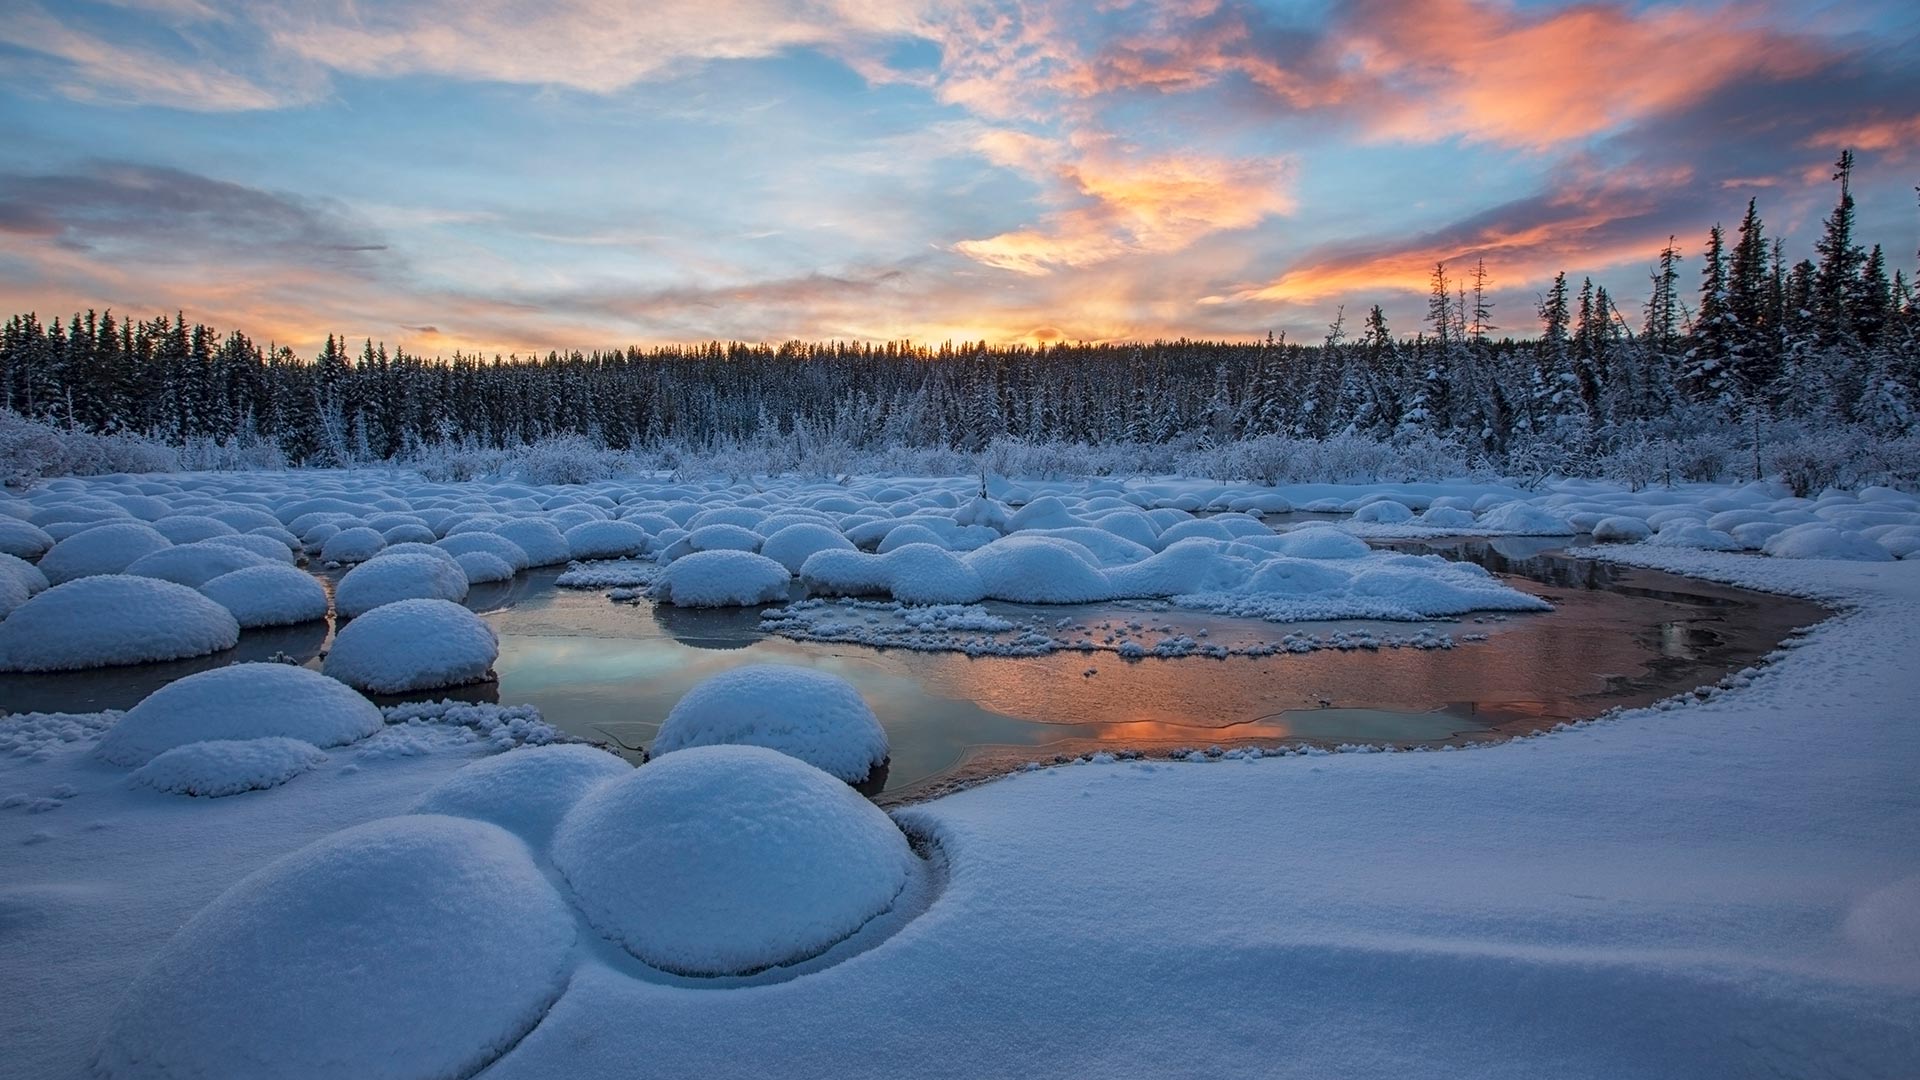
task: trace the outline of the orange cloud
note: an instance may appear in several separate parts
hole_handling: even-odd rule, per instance
[[[1081,138],[1064,147],[1020,133],[995,132],[982,137],[978,146],[991,161],[1040,176],[1077,204],[1048,215],[1041,225],[956,244],[954,250],[987,265],[1037,277],[1064,267],[1084,267],[1133,253],[1163,253],[1181,250],[1207,234],[1253,227],[1269,215],[1292,212],[1294,201],[1284,188],[1290,169],[1285,161],[1219,159],[1195,152],[1142,155],[1114,148],[1107,139]]]
[[[1892,152],[1897,158],[1904,159],[1920,141],[1920,113],[1904,117],[1878,115],[1872,118],[1832,127],[1806,140],[1803,145],[1834,150],[1847,149],[1875,152]]]

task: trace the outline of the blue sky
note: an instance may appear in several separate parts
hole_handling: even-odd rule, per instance
[[[1180,336],[1317,338],[1340,305],[1355,319],[1375,301],[1411,333],[1432,263],[1488,263],[1501,327],[1530,332],[1534,297],[1556,269],[1607,283],[1631,311],[1667,234],[1696,256],[1708,224],[1736,222],[1749,195],[1798,257],[1834,199],[1830,163],[1842,145],[1858,149],[1862,234],[1911,272],[1920,231],[1912,187],[1920,178],[1920,18],[1898,5],[1685,4],[1374,0],[1337,3],[777,0],[361,0],[115,0],[93,3],[0,0],[0,306],[50,315],[97,307],[143,316],[172,310],[309,351],[330,331],[431,352],[503,352],[724,338],[1103,340]]]

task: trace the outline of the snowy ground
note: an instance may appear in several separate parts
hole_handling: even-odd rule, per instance
[[[713,986],[647,976],[583,928],[570,956],[571,981],[535,1029],[483,1072],[490,1078],[660,1075],[791,1076],[1911,1076],[1920,1055],[1920,710],[1920,562],[1781,558],[1639,544],[1602,548],[1603,556],[1833,603],[1844,610],[1769,665],[1696,703],[1630,713],[1542,736],[1460,752],[1350,753],[1196,763],[1132,762],[1042,768],[899,812],[904,826],[938,845],[945,885],[922,912],[782,977]],[[9,719],[0,727],[0,979],[0,1078],[83,1077],[128,985],[188,919],[249,871],[340,829],[397,814],[459,767],[534,732],[496,720],[490,731],[423,722],[395,725],[275,788],[207,801],[140,788],[89,752],[105,721]],[[288,1048],[286,1075],[326,1069],[327,1034]],[[468,1017],[421,999],[412,1022],[459,1030]],[[501,913],[473,947],[514,950],[511,913]]]

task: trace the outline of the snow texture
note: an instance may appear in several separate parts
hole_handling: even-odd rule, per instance
[[[238,642],[239,626],[225,608],[187,587],[156,579],[119,575],[96,575],[65,581],[25,601],[0,623],[0,671],[49,671],[74,670],[200,656],[230,648]]]
[[[714,607],[743,606],[777,602],[786,598],[791,577],[784,565],[756,553],[732,550],[693,552],[671,562],[650,592],[656,600],[682,607]]]
[[[233,740],[219,739],[189,743],[164,751],[129,775],[128,784],[168,793],[202,797],[223,797],[280,786],[327,760],[327,755],[311,743],[296,738],[266,737]]]
[[[102,741],[95,754],[100,760],[120,766],[140,766],[166,750],[204,740],[244,740],[269,737],[295,738],[323,748],[354,742],[380,730],[385,724],[378,707],[340,681],[295,665],[269,662],[230,665],[189,676],[163,686],[135,705]]]
[[[553,841],[553,859],[593,927],[643,961],[664,971],[699,976],[742,974],[806,959],[830,948],[888,909],[910,879],[914,858],[904,836],[889,818],[846,784],[796,759],[760,746],[706,746],[667,755],[589,793],[566,815]]]
[[[702,681],[685,694],[662,723],[651,750],[655,758],[691,747],[715,745],[755,745],[788,754],[847,782],[861,783],[888,758],[888,739],[873,712],[851,683],[832,674],[793,666],[764,664],[736,667]]]
[[[117,522],[95,526],[62,539],[43,555],[37,565],[53,585],[88,576],[120,573],[138,559],[171,546],[172,542],[146,524],[131,522]]]
[[[563,816],[585,795],[599,785],[628,775],[633,769],[624,759],[596,747],[580,744],[530,746],[480,760],[460,770],[421,797],[412,809],[414,813],[451,815],[489,822],[511,831],[536,848],[544,848]]]
[[[355,688],[373,693],[392,694],[462,685],[491,679],[491,667],[498,654],[498,639],[493,629],[465,607],[444,599],[410,599],[384,604],[349,622],[338,631],[323,666],[324,672]]]
[[[585,522],[568,529],[565,534],[570,559],[578,560],[627,558],[645,553],[650,537],[645,529],[631,522],[606,520]]]
[[[381,606],[409,599],[432,599],[457,602],[465,599],[469,586],[466,575],[457,562],[423,554],[398,554],[371,559],[355,567],[342,577],[335,589],[334,602],[339,615],[351,619],[357,619]]]
[[[181,544],[146,555],[128,565],[123,572],[129,575],[157,578],[197,589],[212,579],[243,568],[267,565],[279,565],[256,553],[233,545],[202,541]]]
[[[314,577],[294,567],[280,564],[266,564],[242,568],[216,577],[198,587],[201,593],[227,609],[243,629],[299,624],[325,618],[328,611],[328,599],[325,589]]]
[[[441,816],[400,816],[346,829],[278,860],[241,881],[188,922],[132,984],[98,1044],[97,1075],[115,1080],[151,1077],[424,1080],[470,1076],[513,1046],[543,1016],[564,987],[576,933],[572,915],[532,861],[524,844],[495,825]]]

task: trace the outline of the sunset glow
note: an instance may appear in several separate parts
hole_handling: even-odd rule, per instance
[[[1843,145],[1859,152],[1861,233],[1904,265],[1915,248],[1916,17],[1901,4],[1866,2],[1829,10],[1748,0],[1702,3],[1349,0],[1335,3],[842,0],[662,2],[135,0],[88,4],[19,0],[0,21],[0,126],[11,152],[0,170],[0,292],[9,311],[173,312],[310,352],[329,332],[435,353],[511,353],[711,339],[976,339],[1002,343],[1176,337],[1316,339],[1337,308],[1384,304],[1397,329],[1415,330],[1433,263],[1487,261],[1502,331],[1530,333],[1536,295],[1556,271],[1591,276],[1634,305],[1667,235],[1695,254],[1713,220],[1732,224],[1757,195],[1776,235],[1804,248],[1831,199],[1829,161]]]

